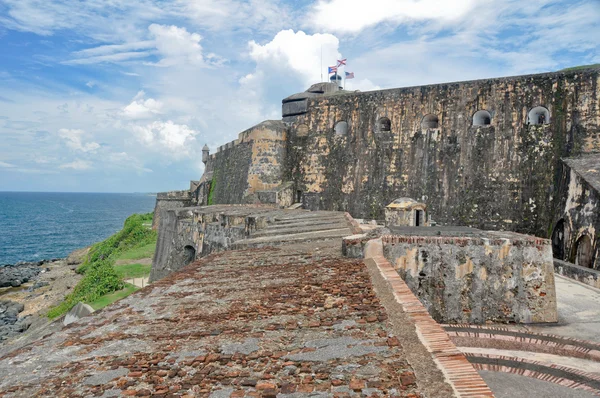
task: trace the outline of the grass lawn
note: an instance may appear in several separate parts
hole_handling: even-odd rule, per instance
[[[98,310],[106,306],[131,294],[140,288],[130,284],[126,284],[124,289],[107,294],[101,297],[94,302],[88,303],[94,310]]]
[[[123,252],[118,255],[117,260],[136,260],[144,258],[152,258],[156,248],[156,242],[154,242],[146,245],[132,248]]]
[[[150,275],[151,265],[146,265],[134,263],[135,264],[118,265],[113,267],[121,279],[137,278],[146,277]]]

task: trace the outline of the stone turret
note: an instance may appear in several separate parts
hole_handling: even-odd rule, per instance
[[[209,147],[205,144],[202,150],[202,162],[206,165],[208,161],[209,157]]]

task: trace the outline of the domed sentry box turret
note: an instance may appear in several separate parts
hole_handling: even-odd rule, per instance
[[[207,161],[208,163],[209,155],[209,147],[205,144],[202,150],[202,162],[206,165]]]
[[[428,226],[426,210],[427,208],[424,203],[420,203],[411,198],[404,197],[395,200],[385,207],[385,213],[386,227],[405,226]]]

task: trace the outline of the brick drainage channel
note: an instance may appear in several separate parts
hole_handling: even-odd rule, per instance
[[[543,353],[600,362],[600,343],[563,337],[555,335],[531,333],[511,330],[507,328],[471,325],[442,325],[454,343],[459,347],[479,347],[483,349],[491,349],[498,353],[504,350],[513,350],[531,353]],[[479,370],[484,370],[517,374],[550,382],[572,388],[586,390],[600,395],[600,375],[590,373],[565,366],[561,366],[519,357],[493,354],[465,352],[467,359]]]

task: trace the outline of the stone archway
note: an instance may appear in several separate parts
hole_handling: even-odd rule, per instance
[[[582,235],[577,241],[575,248],[575,264],[578,265],[589,268],[592,268],[593,264],[593,260],[592,243],[591,238],[587,235]]]

